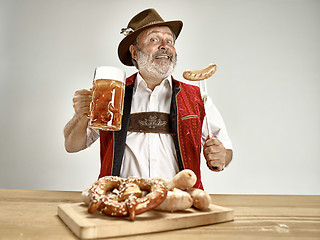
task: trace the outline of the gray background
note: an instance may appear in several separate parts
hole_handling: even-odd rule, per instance
[[[135,14],[146,8],[154,7],[165,20],[181,19],[184,23],[184,28],[176,44],[178,55],[178,65],[173,75],[180,80],[185,69],[201,69],[213,61],[219,66],[216,74],[208,80],[209,93],[223,116],[234,145],[234,158],[232,164],[222,173],[212,173],[203,165],[203,181],[207,191],[211,193],[302,194],[320,194],[319,182],[320,152],[319,127],[320,119],[319,104],[320,26],[320,1],[304,0],[207,0],[191,1],[163,0],[156,3],[150,1],[62,0],[49,1],[37,0],[0,0],[0,99],[1,103],[0,188],[63,190],[82,190],[96,180],[99,172],[99,142],[81,153],[69,154],[64,150],[63,127],[73,115],[72,96],[77,89],[90,88],[95,66],[110,65],[120,67],[130,75],[135,72],[134,68],[124,67],[117,58],[117,46],[122,37],[119,32]]]

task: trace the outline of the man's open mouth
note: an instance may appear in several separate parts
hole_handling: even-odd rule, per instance
[[[168,56],[156,56],[155,59],[170,59],[170,57]]]
[[[153,59],[158,59],[162,60],[163,59],[167,60],[171,60],[173,56],[169,51],[159,51],[155,53],[153,57]]]

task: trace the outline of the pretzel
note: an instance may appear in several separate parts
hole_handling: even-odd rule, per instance
[[[183,77],[188,80],[193,81],[198,81],[206,79],[212,76],[215,72],[217,67],[215,63],[211,63],[205,68],[201,70],[187,70],[183,72]]]
[[[145,212],[158,206],[163,202],[167,195],[167,190],[164,183],[160,181],[152,179],[147,179],[132,177],[126,179],[113,176],[107,176],[101,178],[95,182],[89,190],[90,203],[88,209],[88,213],[94,213],[96,210],[105,215],[119,217],[125,217],[129,216],[130,220],[134,220],[136,215]]]

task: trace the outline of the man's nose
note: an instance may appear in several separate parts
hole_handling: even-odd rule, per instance
[[[162,40],[159,45],[159,49],[162,50],[167,50],[168,48],[168,46],[165,40]]]

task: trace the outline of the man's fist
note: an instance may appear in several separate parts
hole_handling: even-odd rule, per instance
[[[76,91],[73,97],[73,107],[76,113],[76,114],[89,116],[88,115],[90,114],[90,105],[92,97],[92,91],[87,89],[83,89]]]
[[[212,170],[215,171],[222,171],[224,168],[226,164],[226,158],[227,152],[224,146],[223,145],[217,138],[213,137],[214,138],[208,138],[205,143],[204,146],[204,150],[203,148],[205,158],[207,162],[208,167]]]

